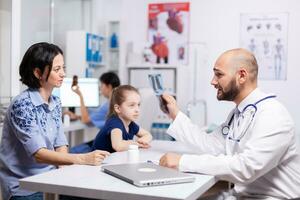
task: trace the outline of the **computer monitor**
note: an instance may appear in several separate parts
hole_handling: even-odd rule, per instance
[[[85,106],[90,107],[95,107],[99,106],[99,83],[98,79],[94,78],[79,78],[78,81],[78,85],[82,93],[85,105]],[[56,88],[54,89],[52,94],[61,98],[62,107],[80,107],[80,99],[78,95],[71,89],[72,83],[72,78],[65,78],[61,87],[60,88]]]

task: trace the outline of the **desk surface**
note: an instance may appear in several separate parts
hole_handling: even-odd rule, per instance
[[[22,188],[49,193],[63,194],[84,197],[100,199],[131,199],[135,200],[139,199],[152,200],[164,198],[165,199],[196,199],[213,185],[216,181],[213,176],[194,174],[193,175],[196,179],[194,183],[189,183],[169,185],[159,186],[140,188],[109,175],[102,172],[100,166],[72,165],[45,173],[26,178],[20,180],[20,184]],[[193,152],[193,150],[178,142],[160,141],[153,141],[151,149],[147,150],[142,150],[140,153],[140,161],[153,160],[157,160],[165,151],[182,152]],[[123,163],[127,160],[126,152],[119,152],[113,154],[103,162],[108,164]]]

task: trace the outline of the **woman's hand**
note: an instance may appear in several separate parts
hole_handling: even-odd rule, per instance
[[[84,154],[80,154],[81,158],[81,164],[94,165],[100,165],[105,158],[110,155],[110,153],[106,151],[99,150],[95,150],[95,151],[88,153]]]

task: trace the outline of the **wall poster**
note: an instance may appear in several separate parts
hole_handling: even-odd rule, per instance
[[[148,41],[152,54],[151,56],[153,59],[148,58],[150,62],[158,63],[173,64],[177,65],[179,63],[187,66],[188,56],[188,49],[189,27],[189,3],[159,3],[157,4],[149,4],[148,9]]]
[[[287,80],[287,47],[288,43],[287,39],[288,31],[288,13],[276,13],[274,14],[241,14],[241,20],[240,41],[241,47],[245,48],[253,52],[257,59],[259,67],[259,79],[264,80]]]

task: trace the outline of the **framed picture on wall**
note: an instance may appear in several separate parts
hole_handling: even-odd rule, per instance
[[[188,59],[188,51],[189,29],[190,6],[189,3],[158,3],[154,4],[149,4],[148,9],[148,43],[152,52],[152,57],[155,58],[151,61],[159,64],[180,64],[187,65]]]

